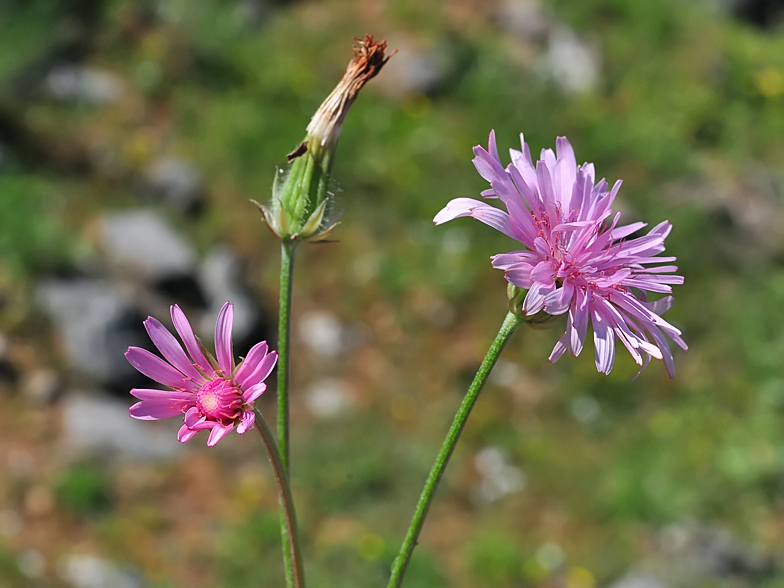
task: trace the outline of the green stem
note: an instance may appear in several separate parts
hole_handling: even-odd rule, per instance
[[[278,407],[277,420],[277,431],[278,445],[286,473],[289,473],[289,401],[288,397],[289,377],[290,318],[290,314],[292,295],[292,284],[295,255],[297,243],[289,240],[283,240],[281,250],[280,290],[279,313],[277,380],[277,403]]]
[[[278,490],[280,507],[285,522],[286,536],[287,541],[283,545],[287,548],[288,558],[286,573],[287,577],[291,574],[291,582],[294,588],[305,588],[304,572],[297,529],[296,514],[288,477],[282,458],[274,439],[273,435],[261,413],[258,409],[254,409],[256,420],[256,427],[263,443],[273,471]]]
[[[388,588],[400,588],[403,578],[438,485],[472,409],[483,386],[491,372],[501,352],[511,336],[523,322],[519,317],[512,313],[508,313],[496,337],[486,355],[458,410],[429,474],[418,502],[407,533],[398,555],[393,563]]]
[[[290,469],[289,464],[289,400],[288,396],[289,378],[290,316],[292,293],[293,272],[297,243],[289,240],[283,240],[281,248],[281,260],[279,314],[277,381],[277,444],[280,454],[283,472],[288,482]],[[294,579],[292,562],[290,554],[292,548],[285,510],[281,507],[280,515],[281,535],[286,583],[287,588],[292,588]]]

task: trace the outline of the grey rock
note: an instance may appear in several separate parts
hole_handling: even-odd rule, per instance
[[[482,449],[475,455],[474,464],[482,479],[478,486],[476,494],[480,501],[490,503],[495,502],[507,495],[518,492],[523,490],[527,484],[527,476],[521,469],[509,463],[505,452],[502,448],[491,446]]]
[[[301,338],[314,354],[328,359],[337,358],[346,348],[346,329],[336,316],[326,311],[312,311],[304,314],[299,320],[299,334]]]
[[[572,30],[564,26],[560,26],[553,29],[549,34],[547,48],[540,60],[540,71],[545,77],[549,78],[563,91],[567,93],[578,94],[588,93],[596,89],[599,79],[599,58],[597,49],[585,42]]]
[[[272,10],[267,2],[260,0],[241,0],[236,5],[234,9],[234,16],[239,26],[249,30],[258,29],[268,18]]]
[[[42,368],[38,368],[25,373],[22,380],[21,387],[23,395],[31,401],[37,404],[44,404],[52,401],[55,397],[60,389],[61,384],[59,375],[55,370]]]
[[[79,455],[117,457],[141,461],[165,460],[174,458],[181,452],[182,446],[176,439],[174,431],[156,430],[153,424],[133,419],[129,416],[128,408],[136,400],[129,396],[129,402],[123,402],[100,396],[72,393],[65,397],[62,405],[64,434],[67,445]]]
[[[610,588],[668,588],[667,586],[652,575],[633,573],[622,578],[611,585]]]
[[[223,245],[219,245],[211,250],[201,263],[198,273],[198,281],[209,303],[209,310],[203,319],[202,332],[206,334],[214,330],[214,321],[221,307],[229,300],[234,306],[234,326],[233,331],[235,340],[241,340],[250,333],[259,320],[259,313],[256,305],[243,284],[241,272],[241,262],[237,254],[230,247]]]
[[[78,554],[69,556],[62,564],[60,572],[64,579],[77,588],[142,588],[145,584],[136,570],[126,567],[121,567],[111,562],[95,556]]]
[[[44,575],[46,568],[46,560],[44,555],[37,549],[26,549],[19,554],[17,558],[17,567],[23,576],[32,580],[38,580]]]
[[[110,72],[77,64],[64,64],[56,66],[49,71],[44,80],[44,91],[51,97],[57,100],[67,102],[82,102],[95,105],[103,105],[116,102],[121,98],[125,90],[125,85],[120,77]]]
[[[101,224],[101,239],[110,261],[120,268],[131,271],[140,277],[155,280],[162,280],[188,275],[195,269],[196,257],[194,249],[163,220],[151,211],[142,210],[113,213],[105,216]]]
[[[497,18],[500,26],[521,39],[537,42],[545,39],[551,25],[552,19],[543,9],[539,0],[502,0],[499,4],[497,11]]]
[[[204,192],[202,176],[196,166],[189,162],[178,158],[170,157],[164,157],[153,162],[143,173],[138,189],[141,195],[150,199],[162,201],[183,212],[189,212],[195,210],[201,204]]]
[[[9,508],[0,511],[0,535],[6,538],[11,538],[15,536],[24,529],[25,522],[22,516],[18,511]]]
[[[413,93],[428,94],[436,90],[444,80],[448,72],[448,59],[446,54],[422,48],[412,41],[402,38],[390,40],[389,46],[398,51],[394,56],[384,67],[384,75],[377,78],[376,86],[395,96],[405,96]]]
[[[310,413],[317,418],[326,419],[333,419],[354,409],[355,403],[355,397],[350,385],[345,380],[334,378],[324,378],[313,383],[306,396],[306,405]]]
[[[50,316],[72,367],[97,382],[106,384],[119,381],[135,372],[123,355],[128,346],[142,343],[140,327],[133,307],[129,300],[109,282],[89,279],[71,280],[48,279],[39,283],[35,293],[36,301]]]
[[[753,575],[764,574],[771,570],[772,562],[763,555],[742,544],[726,529],[716,526],[701,525],[695,523],[671,524],[659,532],[659,549],[667,560],[669,570],[680,570],[682,575],[696,578],[717,577],[749,574]]]

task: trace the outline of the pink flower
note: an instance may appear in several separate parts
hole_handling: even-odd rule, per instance
[[[678,269],[673,265],[647,266],[675,261],[675,257],[656,257],[665,250],[664,241],[672,226],[665,220],[643,236],[626,239],[647,224],[640,222],[618,227],[620,212],[611,218],[611,205],[621,185],[620,179],[610,191],[604,178],[596,184],[594,166],[590,162],[577,167],[573,148],[565,137],[556,138],[556,153],[545,148],[534,166],[529,148],[521,134],[522,151],[510,150],[512,163],[504,168],[498,155],[494,132],[490,133],[489,152],[478,145],[474,149],[474,163],[481,176],[490,183],[491,188],[482,192],[483,198],[499,198],[509,213],[481,201],[467,198],[453,199],[433,219],[437,225],[459,217],[470,216],[498,230],[521,243],[526,249],[497,255],[492,258],[493,266],[504,270],[506,279],[512,284],[528,291],[521,308],[530,317],[542,311],[551,315],[568,313],[566,330],[548,358],[555,363],[567,349],[573,355],[579,355],[585,343],[588,323],[592,323],[597,371],[608,374],[614,365],[616,336],[643,371],[652,358],[663,359],[669,376],[674,377],[674,360],[664,334],[686,351],[687,346],[681,337],[681,332],[659,316],[673,305],[672,295],[648,302],[647,293],[671,294],[671,284],[683,284],[683,277],[670,274]]]
[[[181,309],[175,305],[171,307],[171,317],[176,330],[185,345],[186,353],[175,337],[156,319],[150,317],[143,323],[151,339],[166,361],[139,347],[130,347],[125,355],[129,362],[140,372],[173,390],[132,389],[130,393],[141,401],[130,408],[130,417],[142,420],[154,420],[173,417],[184,413],[184,424],[179,431],[178,439],[185,443],[199,431],[210,429],[207,445],[212,447],[236,426],[238,434],[242,434],[253,427],[255,421],[254,402],[266,389],[264,381],[271,372],[277,360],[277,353],[269,350],[266,341],[256,344],[241,363],[235,368],[232,349],[231,334],[233,318],[233,305],[228,302],[220,310],[215,329],[215,347],[217,361],[202,346]]]

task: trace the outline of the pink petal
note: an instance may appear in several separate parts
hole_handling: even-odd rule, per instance
[[[594,333],[595,358],[596,368],[600,373],[609,374],[613,367],[615,355],[614,334],[606,318],[604,318],[600,312],[593,311],[592,316],[592,321]]]
[[[576,301],[569,313],[568,326],[570,351],[574,356],[578,356],[582,351],[587,335],[587,329],[589,318],[589,311],[586,303],[587,299],[587,294],[578,288],[575,297]]]
[[[176,339],[159,321],[152,317],[148,317],[144,322],[145,328],[156,347],[166,359],[176,368],[184,374],[199,382],[203,382],[204,378],[192,364],[190,360]]]
[[[251,410],[245,410],[243,414],[237,427],[237,433],[241,435],[254,426],[255,422],[255,413]]]
[[[131,417],[141,420],[155,420],[169,418],[176,416],[181,415],[186,407],[182,401],[174,401],[167,399],[162,399],[158,400],[144,400],[133,405],[129,410]]]
[[[195,395],[191,392],[184,392],[168,390],[148,389],[141,389],[135,388],[130,391],[131,395],[141,400],[167,400],[176,401],[195,402]]]
[[[197,424],[206,420],[201,414],[197,407],[193,406],[187,411],[185,415],[184,420],[185,425],[189,428],[193,428]]]
[[[640,222],[635,222],[635,223],[614,229],[611,232],[611,238],[615,241],[623,238],[645,227],[648,223]]]
[[[225,426],[218,424],[213,427],[208,439],[207,446],[211,447],[215,445],[226,435],[234,428],[234,423],[229,423],[231,424]]]
[[[571,283],[567,282],[562,286],[549,294],[545,297],[545,304],[544,308],[545,312],[551,315],[559,315],[568,311],[571,305],[574,292],[574,288]]]
[[[466,198],[457,198],[449,202],[446,207],[439,212],[434,218],[434,224],[439,225],[454,219],[462,217],[470,216],[490,226],[512,238],[516,238],[510,219],[508,214],[485,203],[474,199]]]
[[[505,271],[505,278],[512,284],[523,289],[528,289],[532,286],[533,282],[531,275],[532,266],[525,263],[519,263]]]
[[[491,257],[492,261],[492,267],[499,269],[506,270],[511,266],[522,262],[529,263],[533,259],[538,259],[535,255],[527,251],[516,251],[507,253],[498,254]]]
[[[555,281],[555,271],[553,262],[549,261],[542,261],[535,266],[531,272],[531,279],[535,282],[550,283]]]
[[[229,377],[233,372],[233,358],[231,334],[232,334],[233,314],[233,306],[230,302],[226,302],[219,313],[215,329],[215,348],[218,364],[223,374]]]
[[[248,405],[252,404],[258,397],[262,395],[267,388],[266,384],[262,383],[257,383],[244,391],[243,396],[243,404]]]
[[[195,392],[200,388],[196,384],[173,367],[158,357],[146,350],[136,347],[129,347],[125,354],[126,358],[132,366],[145,375],[158,382],[172,388],[189,390]]]
[[[240,364],[235,373],[233,379],[239,383],[241,383],[248,375],[254,371],[258,364],[265,356],[268,350],[268,346],[266,341],[263,341],[253,346]]]
[[[183,443],[187,442],[189,440],[194,436],[195,436],[198,431],[193,430],[189,429],[185,424],[178,430],[178,440]]]
[[[568,336],[568,331],[558,340],[551,353],[548,359],[553,363],[559,360],[567,349],[566,341]]]
[[[245,376],[243,380],[236,380],[243,388],[249,388],[265,380],[269,375],[276,364],[279,355],[276,352],[272,351],[265,356],[256,366],[251,373]]]
[[[186,317],[182,311],[176,304],[171,307],[171,315],[173,323],[177,332],[184,343],[188,353],[200,370],[210,378],[215,375],[215,371],[203,352]]]
[[[545,296],[555,289],[555,283],[543,284],[540,282],[534,282],[525,297],[523,304],[523,309],[526,315],[530,316],[534,315],[543,309],[545,302]]]

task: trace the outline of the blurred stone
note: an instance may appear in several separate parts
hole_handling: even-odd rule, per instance
[[[10,509],[7,509],[0,511],[0,533],[3,537],[10,538],[16,536],[24,527],[24,520],[17,510]]]
[[[24,511],[30,517],[43,517],[52,513],[55,505],[54,498],[50,490],[46,486],[40,485],[35,485],[24,495]]]
[[[314,354],[327,358],[335,358],[344,350],[345,346],[344,328],[340,321],[331,313],[324,311],[314,311],[304,314],[299,320],[299,335]]]
[[[194,249],[164,221],[151,211],[142,210],[112,213],[105,216],[101,224],[101,235],[103,244],[110,260],[118,266],[131,270],[143,277],[155,280],[162,280],[189,274],[195,269],[196,257]]]
[[[679,575],[700,579],[708,577],[723,577],[731,575],[753,575],[764,574],[774,569],[771,559],[739,543],[726,528],[689,523],[668,525],[659,533],[659,549],[667,560],[668,569],[678,571]]]
[[[26,478],[32,475],[35,471],[35,462],[32,455],[26,450],[17,448],[13,448],[8,452],[7,459],[7,467],[10,474],[17,478]]]
[[[478,487],[478,497],[485,502],[494,502],[509,494],[523,490],[527,483],[527,477],[521,469],[507,463],[507,458],[505,453],[501,448],[490,446],[479,451],[474,458],[474,466],[483,478]]]
[[[784,250],[784,207],[780,204],[784,198],[784,175],[771,172],[757,165],[746,170],[741,178],[717,178],[710,174],[687,181],[675,181],[665,184],[662,191],[670,203],[697,205],[704,216],[722,226],[713,231],[721,233],[721,237],[714,240],[723,259],[737,259],[738,263],[747,264],[749,259],[762,259],[764,255],[779,254]]]
[[[260,0],[240,0],[236,5],[234,9],[234,15],[239,25],[247,29],[256,29],[262,25],[267,19],[271,11],[271,7],[267,2]]]
[[[610,588],[668,588],[668,587],[652,575],[632,573],[622,578],[611,585]]]
[[[234,306],[234,325],[233,332],[236,340],[240,340],[249,335],[258,322],[259,314],[256,304],[247,291],[242,281],[241,268],[241,262],[238,255],[226,245],[220,245],[213,248],[207,255],[199,267],[198,280],[208,302],[208,311],[202,322],[202,332],[207,333],[214,331],[215,318],[223,305],[228,301],[232,302]]]
[[[548,542],[540,546],[536,553],[536,561],[542,568],[550,572],[553,572],[562,567],[566,560],[566,554],[563,549],[558,543]]]
[[[58,374],[55,370],[47,369],[36,369],[24,375],[21,385],[22,392],[26,398],[37,404],[45,404],[53,400],[59,391],[61,382]]]
[[[597,49],[580,39],[574,31],[564,26],[558,26],[549,33],[547,49],[540,59],[540,70],[542,75],[550,79],[565,93],[581,94],[595,90],[599,80],[599,61]]]
[[[141,180],[138,185],[138,191],[143,197],[164,202],[183,212],[192,212],[198,209],[203,199],[203,179],[198,169],[190,162],[174,157],[165,157],[155,161],[143,172]]]
[[[180,453],[182,445],[178,442],[174,431],[157,430],[149,423],[132,419],[128,412],[132,402],[137,401],[129,395],[127,403],[93,395],[70,394],[62,402],[63,426],[66,443],[80,454],[94,456],[108,455],[142,461],[164,460],[174,458]]]
[[[44,574],[46,569],[46,560],[43,554],[39,551],[35,549],[28,549],[21,552],[17,558],[17,566],[22,575],[33,580],[41,578]]]
[[[7,380],[11,381],[15,380],[18,374],[16,366],[14,364],[12,357],[12,353],[11,342],[5,334],[0,332],[0,380]]]
[[[49,315],[54,324],[56,332],[64,347],[70,363],[73,368],[100,383],[120,382],[125,378],[134,375],[135,371],[125,359],[124,354],[128,347],[142,343],[141,324],[130,301],[108,281],[83,279],[73,280],[47,279],[39,282],[35,293],[36,301]]]
[[[583,394],[573,399],[571,403],[571,411],[574,418],[583,425],[589,425],[595,423],[601,415],[601,406],[597,400],[592,396],[587,394]]]
[[[539,42],[545,39],[552,20],[544,11],[539,0],[500,0],[497,11],[497,20],[502,27],[521,39]]]
[[[125,90],[125,85],[120,77],[112,73],[102,70],[77,64],[63,64],[54,67],[49,71],[44,80],[44,90],[51,97],[62,102],[83,102],[94,105],[104,105],[118,101],[122,96]]]
[[[308,409],[312,415],[319,418],[328,419],[337,417],[353,408],[355,403],[354,395],[349,385],[343,380],[331,378],[325,378],[314,383],[307,394],[306,403]]]
[[[95,556],[85,555],[71,555],[61,564],[61,575],[77,588],[142,588],[145,584],[137,571],[126,568],[122,568],[111,562]]]
[[[374,86],[381,89],[391,95],[401,97],[412,94],[429,94],[435,91],[444,81],[448,73],[448,58],[446,54],[426,49],[411,40],[403,38],[397,38],[389,40],[389,47],[397,52],[384,67],[383,75],[374,80]]]

